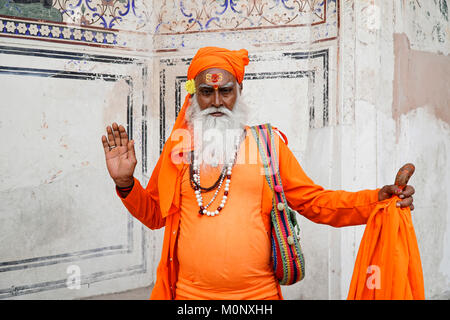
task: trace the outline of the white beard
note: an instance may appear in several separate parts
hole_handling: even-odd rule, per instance
[[[233,162],[239,145],[243,136],[244,129],[247,122],[247,108],[238,91],[238,96],[232,111],[224,107],[210,107],[202,111],[197,101],[196,96],[191,100],[191,105],[186,112],[186,119],[191,133],[194,137],[194,144],[195,156],[198,163],[208,169],[209,166],[214,167],[220,164],[226,164]],[[216,112],[222,112],[224,115],[217,117],[210,114]]]

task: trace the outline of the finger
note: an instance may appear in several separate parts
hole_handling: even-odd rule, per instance
[[[116,146],[113,134],[112,128],[109,126],[107,126],[107,130],[108,142],[109,146]]]
[[[397,195],[401,193],[402,191],[398,186],[394,185],[388,185],[384,187],[383,186],[384,192],[385,192],[389,195]]]
[[[128,153],[128,158],[134,161],[138,161],[136,159],[136,157],[134,145],[134,140],[130,140],[127,145]]]
[[[410,210],[413,211],[415,207],[414,206],[412,203],[410,206]]]
[[[105,135],[103,135],[102,138],[102,142],[105,153],[105,154],[110,151],[109,146],[107,139]]]
[[[121,125],[119,127],[119,132],[121,144],[123,146],[127,146],[128,144],[128,136],[125,128]]]
[[[412,197],[408,197],[408,198],[403,199],[405,200],[399,201],[397,203],[397,207],[407,207],[411,206],[413,202],[413,198]]]
[[[415,192],[415,191],[414,187],[407,185],[403,191],[399,196],[399,197],[403,199],[403,198],[407,198],[412,196]]]
[[[114,122],[112,125],[113,133],[115,144],[117,146],[121,146],[120,136],[119,132],[119,128],[118,124]]]

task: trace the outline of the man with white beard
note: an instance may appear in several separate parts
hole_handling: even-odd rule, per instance
[[[280,284],[275,277],[271,259],[272,245],[270,237],[272,201],[273,194],[264,177],[261,160],[254,149],[248,150],[246,146],[256,143],[247,124],[247,109],[240,98],[245,67],[249,62],[247,50],[232,51],[220,48],[208,47],[199,49],[188,68],[187,96],[149,182],[145,190],[133,174],[137,162],[133,142],[129,140],[124,127],[116,124],[107,127],[107,136],[102,137],[108,171],[116,185],[117,194],[131,214],[151,229],[165,228],[161,259],[157,271],[157,279],[150,299],[282,299]],[[398,206],[413,208],[412,201],[413,187],[407,186],[403,191],[391,184],[380,189],[355,192],[325,190],[308,178],[283,139],[276,134],[279,171],[288,206],[313,221],[337,227],[364,224],[372,210],[379,201],[398,195],[403,199]],[[249,157],[258,161],[248,161]]]
[[[242,141],[242,136],[248,120],[248,109],[241,97],[241,88],[238,83],[234,84],[235,79],[231,79],[227,86],[223,86],[220,90],[228,90],[234,86],[238,86],[239,90],[236,90],[236,100],[234,104],[230,109],[217,102],[218,106],[214,108],[208,108],[201,109],[200,105],[196,97],[190,99],[190,106],[186,113],[186,118],[191,136],[194,137],[194,149],[200,163],[206,165],[205,170],[210,166],[215,167],[220,164],[228,163],[233,160],[235,152],[236,145]],[[199,94],[205,95],[210,90],[215,90],[207,86],[199,87]],[[218,72],[221,70],[208,70],[208,72]],[[214,103],[210,106],[215,106]]]

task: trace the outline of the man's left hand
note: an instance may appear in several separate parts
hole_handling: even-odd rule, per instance
[[[381,201],[390,198],[395,195],[399,196],[402,200],[397,202],[397,207],[410,207],[411,210],[414,210],[413,199],[412,195],[415,193],[415,189],[411,186],[407,185],[402,191],[397,185],[386,185],[380,189],[378,195],[378,200]]]

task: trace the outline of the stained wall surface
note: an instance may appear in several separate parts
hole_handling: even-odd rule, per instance
[[[292,1],[199,1],[148,0],[144,1],[62,1],[27,3],[0,0],[0,86],[3,99],[0,105],[0,133],[7,138],[0,154],[0,299],[71,299],[121,291],[154,284],[156,267],[160,257],[163,230],[150,231],[129,215],[114,192],[114,186],[106,171],[100,139],[105,127],[113,121],[123,123],[136,143],[138,164],[135,175],[145,186],[186,94],[184,87],[188,65],[198,48],[206,45],[249,50],[250,60],[244,80],[244,98],[252,112],[251,123],[271,122],[287,135],[291,149],[308,175],[324,188],[349,190],[372,189],[392,183],[399,167],[408,161],[416,164],[417,170],[411,181],[416,190],[413,218],[422,258],[427,298],[448,297],[449,283],[449,164],[449,31],[447,0],[421,1],[308,0]],[[345,299],[364,226],[337,229],[300,218],[301,236],[306,262],[306,279],[283,289],[285,299]],[[76,288],[75,275],[80,275],[80,287]]]
[[[42,1],[11,1],[0,1],[0,90],[2,98],[0,105],[0,133],[5,137],[0,155],[0,182],[0,299],[71,299],[147,286],[153,281],[154,257],[153,244],[147,230],[128,213],[115,193],[114,185],[106,170],[101,138],[107,125],[115,121],[125,125],[138,146],[139,165],[135,176],[142,180],[146,162],[146,146],[145,139],[147,113],[146,109],[149,91],[148,70],[150,66],[148,32],[144,31],[149,12],[147,4],[130,1]]]

